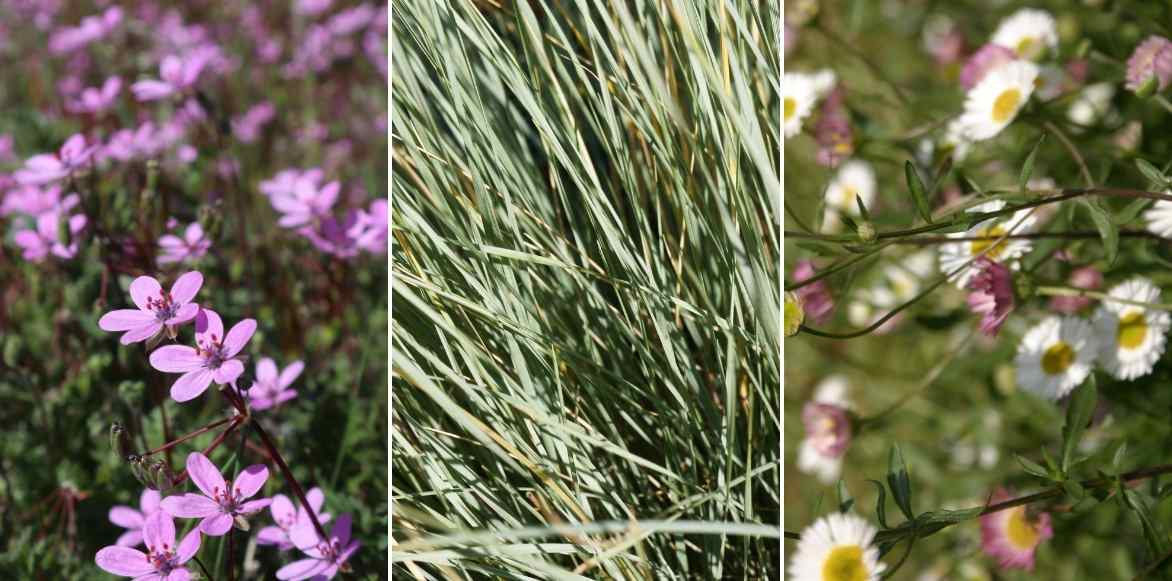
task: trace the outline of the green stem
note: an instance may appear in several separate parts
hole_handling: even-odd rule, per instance
[[[1106,302],[1113,302],[1122,304],[1138,306],[1157,310],[1168,311],[1172,311],[1172,304],[1158,303],[1150,303],[1113,297],[1106,293],[1081,288],[1054,286],[1043,286],[1036,289],[1037,294],[1045,296],[1056,296],[1079,297],[1091,298]]]

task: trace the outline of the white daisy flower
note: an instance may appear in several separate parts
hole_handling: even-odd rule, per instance
[[[1172,201],[1158,200],[1147,210],[1142,214],[1147,224],[1146,229],[1150,232],[1158,236],[1165,237],[1172,237]],[[1172,194],[1172,190],[1166,190],[1164,194]]]
[[[813,75],[798,73],[786,73],[783,77],[782,86],[783,122],[786,137],[792,137],[801,132],[803,122],[812,112],[818,97],[818,84]]]
[[[1056,400],[1066,395],[1083,382],[1091,372],[1096,356],[1097,346],[1091,324],[1079,318],[1050,316],[1030,329],[1021,339],[1015,360],[1017,385],[1023,389],[1050,400]]]
[[[1047,49],[1057,48],[1058,36],[1055,18],[1047,12],[1041,10],[1025,8],[1002,20],[992,37],[991,42],[1015,51],[1020,59],[1036,60],[1044,54]]]
[[[973,141],[979,141],[994,137],[1009,125],[1032,95],[1039,72],[1037,66],[1027,61],[1017,60],[1003,65],[991,71],[967,94],[963,113],[960,119],[963,125],[965,137]]]
[[[832,233],[841,230],[840,213],[855,216],[860,214],[855,197],[860,197],[869,210],[873,207],[877,186],[875,173],[870,164],[861,160],[849,160],[841,165],[835,177],[828,186],[825,192],[825,208],[823,218],[822,231]]]
[[[1172,318],[1167,312],[1109,300],[1103,300],[1095,315],[1095,330],[1100,340],[1099,358],[1103,366],[1113,377],[1123,380],[1132,380],[1150,373],[1165,350],[1166,334],[1172,322]],[[1158,303],[1161,299],[1161,290],[1142,277],[1136,277],[1112,288],[1108,293],[1110,297],[1137,302]]]
[[[813,475],[824,484],[834,483],[839,477],[845,450],[827,450],[826,441],[820,441],[819,434],[807,433],[799,445],[797,464],[799,471]],[[816,389],[813,399],[807,405],[813,404],[827,412],[841,411],[841,413],[832,413],[822,414],[822,419],[830,418],[838,422],[847,421],[845,414],[852,406],[847,394],[849,385],[845,377],[834,375],[823,380]],[[849,423],[845,425],[821,426],[819,432],[828,432],[836,434],[837,441],[832,448],[845,445],[841,442],[841,429],[847,428],[846,445],[849,445]]]
[[[1086,87],[1068,109],[1068,119],[1075,123],[1082,125],[1091,125],[1108,113],[1115,93],[1115,87],[1113,83],[1098,83]]]
[[[870,546],[878,531],[861,517],[846,513],[833,513],[820,518],[802,532],[788,569],[790,581],[878,581],[887,566],[880,562],[878,548]]]
[[[837,81],[836,73],[829,69],[824,69],[811,75],[813,82],[816,95],[818,99],[825,98],[834,87]]]
[[[964,240],[954,243],[941,244],[940,249],[940,267],[942,272],[947,274],[961,268],[968,261],[988,249],[984,256],[990,259],[1007,265],[1015,271],[1020,266],[1017,259],[1026,254],[1033,248],[1029,239],[1008,239],[997,242],[1000,237],[1008,233],[1020,234],[1029,232],[1037,220],[1027,208],[1016,212],[1011,216],[1003,216],[984,221],[962,233],[953,233],[948,236],[955,238],[980,238],[975,240]],[[993,200],[975,206],[966,211],[973,213],[982,213],[998,211],[1005,207],[1005,202],[1001,200]],[[967,288],[969,280],[977,271],[970,264],[954,276],[953,282],[961,289]]]

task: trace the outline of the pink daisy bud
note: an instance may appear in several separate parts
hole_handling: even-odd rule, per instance
[[[811,284],[799,288],[794,291],[800,298],[807,318],[819,324],[823,324],[828,320],[834,305],[828,286],[824,280],[820,280]],[[803,260],[796,265],[793,274],[794,279],[800,283],[814,276],[816,272],[812,260]]]
[[[1093,267],[1088,266],[1074,270],[1071,274],[1070,283],[1072,287],[1090,290],[1099,289],[1103,284],[1103,276],[1101,272]],[[1067,296],[1056,296],[1051,299],[1050,305],[1053,310],[1067,314],[1074,314],[1084,309],[1092,303],[1092,299],[1087,297]]]
[[[834,404],[815,401],[810,401],[805,404],[802,411],[802,418],[806,439],[815,450],[820,454],[827,457],[836,458],[842,456],[849,446],[852,436],[851,424],[845,408]]]
[[[1014,308],[1014,298],[1011,274],[1009,269],[1001,264],[982,257],[973,263],[978,273],[969,281],[969,287],[972,291],[969,295],[967,301],[970,308],[974,313],[982,316],[980,327],[982,332],[989,336],[996,336],[1001,326]]]
[[[1135,50],[1127,62],[1126,79],[1126,89],[1133,91],[1137,91],[1154,76],[1158,84],[1158,91],[1164,90],[1172,79],[1172,42],[1163,37],[1153,35],[1144,40]]]
[[[821,165],[833,168],[838,166],[841,161],[853,154],[853,135],[847,110],[843,102],[843,91],[841,87],[836,87],[829,95],[823,103],[820,118],[815,127],[815,136],[819,146],[817,154],[817,162]]]
[[[1031,515],[1024,505],[981,516],[982,549],[988,555],[996,559],[1001,568],[1020,568],[1032,572],[1034,565],[1035,550],[1039,544],[1053,536],[1050,516],[1046,513]],[[999,488],[990,500],[992,504],[1007,500],[1011,497],[1006,490]]]
[[[976,86],[985,76],[989,72],[1016,59],[1016,53],[1005,47],[993,44],[986,44],[970,57],[963,67],[960,74],[960,83],[965,90],[969,90]]]

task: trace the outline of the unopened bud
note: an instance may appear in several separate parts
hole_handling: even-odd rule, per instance
[[[796,294],[792,292],[786,292],[784,306],[784,335],[788,337],[796,335],[799,331],[804,321],[805,314],[801,298]]]
[[[873,224],[867,220],[858,224],[858,230],[857,230],[860,240],[866,243],[874,242],[877,238],[877,232]]]
[[[248,532],[250,529],[250,525],[248,521],[244,516],[240,515],[234,515],[234,523],[236,528],[242,531]]]

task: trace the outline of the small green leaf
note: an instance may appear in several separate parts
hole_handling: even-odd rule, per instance
[[[870,221],[871,219],[870,214],[861,196],[855,194],[854,198],[857,206],[864,221]]]
[[[844,480],[840,479],[837,484],[837,494],[838,498],[839,512],[847,514],[853,506],[855,501],[847,488]]]
[[[1086,493],[1084,489],[1078,481],[1072,479],[1063,482],[1062,487],[1065,493],[1076,503],[1080,501],[1086,497]]]
[[[905,162],[905,176],[909,190],[912,196],[918,212],[922,219],[928,223],[932,223],[930,207],[926,195],[924,184],[912,162],[909,160]]]
[[[883,529],[889,528],[886,521],[885,503],[886,501],[886,488],[880,481],[869,479],[866,481],[874,484],[877,489],[876,512],[877,519]]]
[[[1135,513],[1140,521],[1146,541],[1153,555],[1157,557],[1166,554],[1170,548],[1170,542],[1167,534],[1159,520],[1155,519],[1151,513],[1152,503],[1148,496],[1137,490],[1128,488],[1124,484],[1119,491],[1123,504]]]
[[[1014,456],[1025,471],[1030,474],[1050,481],[1051,476],[1045,467],[1019,455]]]
[[[1127,447],[1126,442],[1122,442],[1113,455],[1112,464],[1111,462],[1112,475],[1120,475],[1123,471],[1123,465],[1125,458]]]
[[[1124,209],[1113,216],[1111,221],[1116,225],[1121,227],[1130,223],[1136,219],[1141,211],[1147,206],[1150,200],[1145,198],[1139,198],[1128,204]]]
[[[1083,205],[1089,212],[1102,240],[1108,263],[1113,263],[1118,254],[1119,235],[1118,230],[1112,220],[1109,212],[1096,201],[1092,201],[1085,198],[1079,198]]]
[[[887,476],[887,481],[895,502],[901,511],[908,520],[914,520],[914,513],[912,509],[910,479],[905,461],[900,447],[896,444],[891,449],[889,456],[889,466]]]
[[[1137,169],[1148,179],[1149,183],[1163,189],[1167,187],[1168,180],[1164,175],[1162,171],[1149,162],[1141,158],[1137,158],[1136,163]]]
[[[1066,419],[1062,431],[1062,452],[1060,466],[1061,473],[1067,476],[1075,449],[1093,414],[1097,401],[1097,390],[1094,378],[1092,374],[1072,395],[1067,410]]]
[[[1036,156],[1041,144],[1045,139],[1046,135],[1044,132],[1039,138],[1031,150],[1024,162],[1020,173],[1018,182],[1019,190],[1025,191],[1030,178],[1034,168]]]
[[[853,232],[857,233],[858,229],[858,225],[853,218],[846,214],[840,214],[840,218],[843,223]]]

